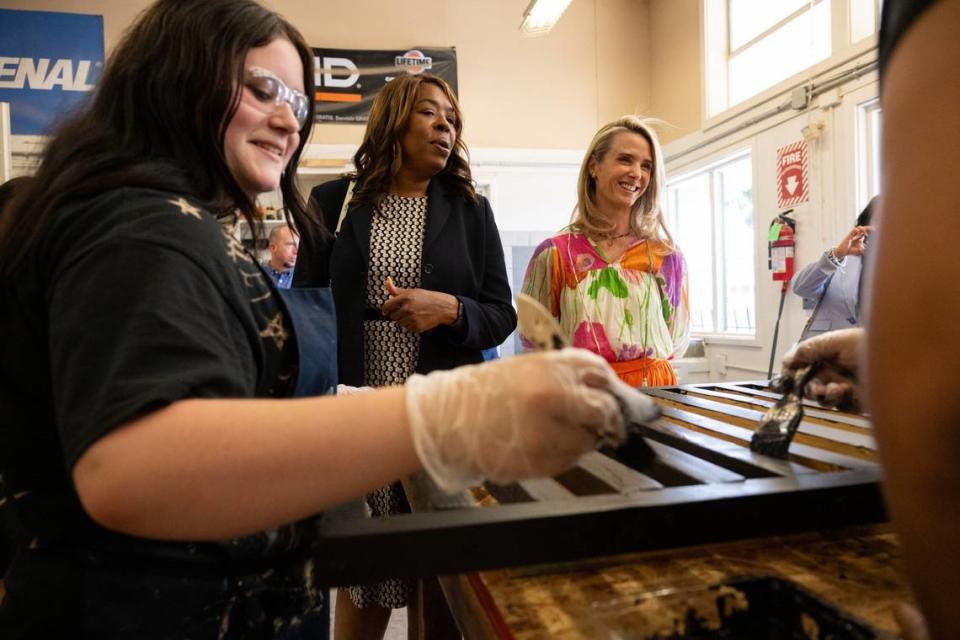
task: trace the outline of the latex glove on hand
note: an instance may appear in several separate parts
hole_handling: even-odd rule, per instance
[[[336,395],[352,395],[364,393],[375,390],[374,388],[369,386],[364,386],[356,387],[342,384],[338,384],[336,388]]]
[[[477,484],[485,479],[501,484],[532,477],[552,476],[568,468],[605,438],[623,439],[623,418],[617,402],[606,390],[615,376],[606,361],[594,354],[580,349],[564,349],[559,351],[525,354],[502,360],[410,377],[405,386],[406,406],[413,440],[419,459],[430,476],[444,491],[453,492]]]
[[[804,391],[804,395],[823,404],[858,411],[861,407],[861,393],[858,381],[860,365],[860,356],[865,343],[865,333],[861,327],[827,332],[800,342],[785,355],[783,362],[783,376],[793,377],[798,370],[814,362],[821,362],[822,366]]]

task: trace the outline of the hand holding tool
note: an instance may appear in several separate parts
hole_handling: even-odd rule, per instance
[[[647,466],[656,458],[656,454],[637,431],[636,425],[643,424],[656,420],[661,414],[660,408],[651,398],[620,380],[611,372],[606,388],[615,398],[623,415],[625,428],[623,432],[604,434],[600,444],[616,447],[622,459],[629,461],[631,466],[639,470]],[[527,341],[533,344],[535,350],[560,350],[568,345],[556,320],[536,299],[522,293],[517,297],[518,321],[520,331]]]

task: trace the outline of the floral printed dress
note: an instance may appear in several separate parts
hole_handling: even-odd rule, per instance
[[[557,318],[564,333],[572,345],[590,350],[605,358],[625,381],[634,386],[654,386],[676,384],[676,375],[668,361],[684,354],[689,338],[689,309],[686,265],[681,253],[658,240],[642,240],[630,245],[617,262],[608,260],[601,249],[584,235],[569,229],[542,242],[536,249],[527,269],[522,291],[538,300]]]

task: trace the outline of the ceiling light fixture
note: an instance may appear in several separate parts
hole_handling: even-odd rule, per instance
[[[523,15],[523,20],[519,28],[525,36],[537,36],[544,35],[552,29],[569,5],[572,0],[531,0]]]

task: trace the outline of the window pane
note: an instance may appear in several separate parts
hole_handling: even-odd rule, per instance
[[[878,106],[869,112],[869,129],[870,143],[869,147],[871,171],[870,174],[871,178],[868,187],[868,196],[871,197],[878,195],[881,190],[880,151],[882,109]]]
[[[811,10],[802,14],[765,38],[730,59],[729,68],[729,102],[732,106],[793,75],[829,57],[831,50],[831,25],[830,0],[823,0]]]
[[[671,230],[678,245],[686,260],[689,272],[689,295],[692,330],[698,332],[715,332],[713,290],[714,268],[711,215],[711,202],[709,173],[704,173],[672,185],[670,191],[674,226]]]
[[[850,0],[850,16],[851,42],[855,43],[875,33],[877,20],[876,8],[876,0]]]
[[[730,50],[735,50],[753,38],[759,35],[799,9],[809,4],[807,0],[729,0]]]
[[[717,169],[716,182],[719,190],[718,243],[720,254],[718,264],[718,290],[722,312],[720,331],[728,333],[744,333],[751,334],[755,333],[754,258],[754,245],[751,160],[749,156]]]

